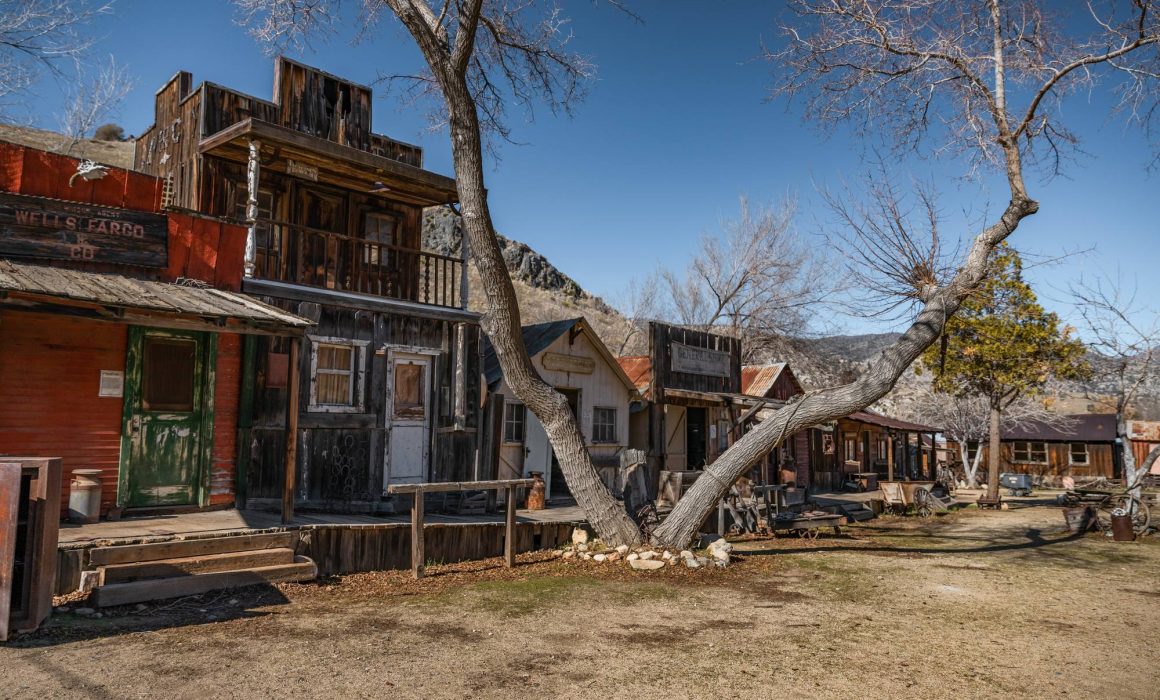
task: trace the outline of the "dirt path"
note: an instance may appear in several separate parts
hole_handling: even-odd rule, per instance
[[[490,561],[432,569],[439,574],[417,585],[399,572],[357,575],[319,585],[294,585],[192,600],[94,620],[61,615],[44,631],[0,650],[0,697],[346,697],[455,698],[770,697],[971,698],[998,697],[1154,698],[1160,682],[1160,543],[1113,544],[1096,535],[1076,538],[1061,532],[1062,519],[1057,508],[1030,507],[1004,512],[966,511],[928,521],[891,517],[850,529],[848,536],[811,542],[793,539],[738,542],[740,563],[726,570],[693,572],[674,567],[656,572],[539,559],[507,572]]]

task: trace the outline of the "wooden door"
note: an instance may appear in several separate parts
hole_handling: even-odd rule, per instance
[[[212,334],[131,327],[126,372],[118,503],[125,508],[166,506],[201,505],[205,499],[212,426],[212,366],[216,348]]]
[[[385,491],[387,485],[405,483],[423,483],[428,476],[431,424],[431,356],[401,354],[391,354],[390,392],[386,403],[388,438],[388,450]]]

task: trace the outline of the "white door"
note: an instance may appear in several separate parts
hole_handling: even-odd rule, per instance
[[[411,483],[422,483],[428,479],[431,409],[430,403],[431,391],[431,358],[423,355],[392,354],[390,372],[388,379],[389,392],[386,409],[388,442],[384,489],[390,484]]]
[[[526,413],[526,423],[524,473],[524,477],[530,477],[531,472],[541,472],[545,481],[546,499],[551,497],[551,483],[553,451],[547,435],[542,425],[529,409]]]

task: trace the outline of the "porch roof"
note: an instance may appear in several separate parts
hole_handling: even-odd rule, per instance
[[[408,164],[250,117],[201,140],[198,146],[200,153],[214,155],[245,164],[249,156],[249,140],[256,140],[274,152],[268,163],[263,155],[262,168],[285,173],[289,159],[316,168],[318,181],[358,191],[381,193],[391,198],[426,206],[458,202],[458,193],[454,179]]]
[[[50,311],[63,305],[76,314],[96,319],[148,325],[265,335],[297,335],[314,324],[310,321],[262,303],[243,294],[215,289],[198,282],[179,284],[131,278],[123,275],[102,273],[24,263],[0,259],[0,294],[4,306]]]
[[[941,432],[940,428],[930,426],[882,415],[868,411],[858,411],[847,416],[845,420],[857,421],[877,426],[910,432],[927,433],[934,433]]]

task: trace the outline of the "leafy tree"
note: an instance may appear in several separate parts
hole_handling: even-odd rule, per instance
[[[95,131],[93,138],[98,141],[123,141],[127,140],[123,127],[114,123],[108,123],[98,127]]]
[[[1002,242],[991,259],[987,276],[974,294],[966,299],[956,315],[948,320],[940,343],[930,346],[923,354],[916,371],[931,371],[934,375],[933,383],[936,390],[958,396],[978,396],[986,399],[989,407],[989,445],[987,498],[997,499],[999,484],[999,437],[1003,412],[1017,400],[1037,394],[1050,379],[1084,379],[1090,374],[1090,368],[1086,360],[1086,345],[1072,336],[1073,328],[1062,326],[1057,315],[1044,310],[1022,275],[1022,262],[1018,253]]]

